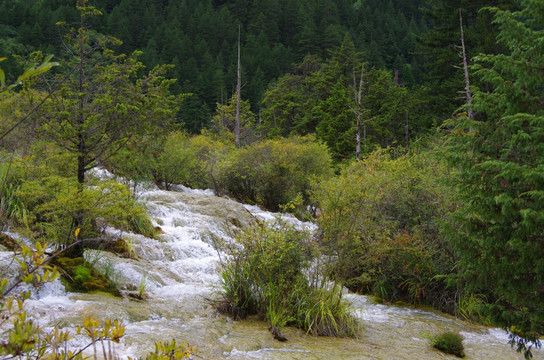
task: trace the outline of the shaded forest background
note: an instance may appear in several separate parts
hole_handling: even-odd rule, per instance
[[[171,87],[174,93],[192,93],[191,97],[185,100],[177,117],[189,132],[196,133],[210,126],[218,104],[226,104],[236,90],[237,28],[241,25],[243,99],[249,100],[252,112],[258,118],[266,105],[262,102],[267,91],[284,75],[303,71],[294,64],[301,64],[307,55],[315,55],[318,62],[327,62],[347,35],[367,67],[390,71],[388,76],[392,82],[397,71],[397,84],[419,92],[413,94],[421,106],[417,109],[415,129],[420,132],[434,128],[436,121],[450,116],[464,102],[460,92],[464,88],[458,52],[460,43],[458,8],[464,9],[466,45],[469,58],[483,52],[496,54],[495,30],[491,24],[491,16],[477,12],[483,6],[513,3],[495,0],[462,1],[396,0],[262,0],[258,1],[182,0],[95,0],[92,4],[104,14],[91,20],[91,27],[96,31],[120,38],[123,43],[116,51],[129,54],[138,49],[143,51],[142,62],[150,69],[159,64],[175,64],[169,76],[179,80]],[[55,23],[62,21],[69,25],[78,25],[79,14],[72,0],[44,0],[40,1],[5,1],[0,4],[0,13],[4,14],[0,23],[0,47],[4,54],[26,54],[38,50],[61,57],[67,56],[64,33]],[[15,57],[2,64],[8,75],[20,73]],[[390,139],[383,145],[392,145],[395,141]]]

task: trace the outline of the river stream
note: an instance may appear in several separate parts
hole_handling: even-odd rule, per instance
[[[523,359],[507,345],[508,337],[504,331],[467,323],[436,311],[377,304],[367,297],[351,294],[345,295],[364,327],[357,339],[345,339],[309,336],[300,330],[288,328],[283,331],[289,342],[279,342],[273,339],[266,323],[254,319],[235,321],[216,312],[206,301],[220,290],[220,264],[226,257],[219,249],[226,244],[233,243],[233,237],[240,227],[247,226],[256,220],[269,221],[280,215],[263,211],[253,206],[245,206],[229,199],[214,196],[210,192],[178,188],[178,191],[146,190],[140,195],[155,223],[164,232],[156,239],[150,239],[137,234],[118,234],[129,241],[138,260],[122,258],[107,252],[87,251],[86,258],[92,260],[98,269],[110,268],[121,288],[134,291],[143,285],[149,298],[145,301],[128,298],[117,298],[103,293],[85,294],[67,293],[59,280],[47,285],[26,304],[31,312],[45,328],[57,324],[66,329],[74,329],[84,315],[92,314],[98,318],[120,318],[126,325],[126,336],[115,347],[116,354],[121,358],[141,356],[152,350],[154,342],[175,339],[198,347],[198,358],[210,359],[456,359],[431,348],[426,336],[449,330],[457,331],[464,336],[466,359]],[[314,228],[314,224],[302,223],[291,216],[281,215],[290,223],[300,227]],[[83,345],[85,340],[76,336],[71,345],[75,347]],[[0,251],[0,261],[7,262],[11,253]],[[543,352],[538,350],[534,352],[535,359],[543,358]]]

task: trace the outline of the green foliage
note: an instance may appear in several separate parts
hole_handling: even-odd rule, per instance
[[[105,226],[110,225],[126,230],[139,231],[148,236],[153,236],[153,227],[143,206],[135,200],[133,195],[126,185],[112,180],[108,181],[96,180],[90,181],[88,186],[80,190],[75,178],[65,178],[57,176],[50,176],[39,179],[26,181],[20,187],[17,194],[28,209],[31,215],[28,225],[39,236],[65,247],[73,240],[70,236],[73,226],[73,220],[76,214],[84,215],[85,222],[80,224],[80,239],[98,237]]]
[[[183,184],[190,187],[199,188],[206,187],[207,183],[207,175],[204,161],[198,156],[196,147],[193,140],[186,134],[179,132],[172,132],[167,138],[162,151],[158,158],[157,164],[153,172],[155,183],[162,184],[166,189],[170,189],[173,184]]]
[[[404,155],[394,159],[387,151],[376,151],[362,161],[351,163],[342,170],[339,176],[324,181],[316,185],[313,195],[320,209],[318,223],[323,231],[323,242],[328,254],[333,256],[332,272],[353,290],[372,292],[378,296],[391,301],[401,300],[429,303],[446,310],[453,311],[453,295],[444,282],[435,276],[449,273],[453,270],[455,259],[447,243],[442,242],[439,232],[441,223],[447,218],[447,213],[454,205],[451,199],[451,191],[440,180],[449,173],[444,164],[425,153]]]
[[[301,327],[313,335],[324,336],[339,336],[356,337],[359,326],[356,319],[352,314],[348,306],[342,299],[343,288],[339,285],[334,283],[333,287],[314,289],[307,298],[303,297],[298,299],[297,307],[298,316],[302,311],[304,320]]]
[[[315,244],[311,244],[307,234],[299,232],[280,223],[275,223],[273,227],[255,226],[240,234],[238,241],[241,247],[234,247],[230,249],[231,260],[226,264],[222,273],[223,299],[218,305],[219,310],[241,318],[251,314],[262,314],[273,327],[296,326],[314,335],[335,336],[355,336],[359,326],[342,297],[341,287],[333,285],[331,288],[311,286],[306,277]]]
[[[13,90],[17,86],[23,83],[24,81],[42,74],[48,71],[55,66],[59,66],[59,62],[51,62],[53,55],[49,55],[43,59],[42,64],[33,64],[25,70],[22,74],[18,76],[14,84],[6,86],[6,82],[5,73],[0,66],[0,93]],[[0,62],[1,62],[7,59],[6,57],[0,57]]]
[[[293,201],[300,195],[304,200],[304,204],[308,204],[311,179],[331,176],[331,162],[329,154],[325,146],[308,137],[303,138],[295,137],[289,139],[265,140],[231,152],[227,158],[219,164],[218,178],[216,178],[216,191],[221,192],[225,191],[240,200],[261,204],[272,210],[278,210],[280,206]]]
[[[83,283],[87,281],[91,274],[91,269],[81,265],[78,265],[75,270],[75,273],[74,280],[79,283]]]
[[[134,51],[129,56],[115,54],[108,46],[121,44],[119,40],[90,31],[87,27],[91,16],[102,14],[97,10],[84,2],[77,7],[80,14],[80,28],[70,30],[66,36],[66,45],[70,52],[76,54],[67,63],[69,69],[67,73],[57,75],[55,79],[58,84],[58,96],[51,97],[34,111],[33,117],[39,121],[41,134],[69,152],[76,155],[77,179],[80,184],[84,184],[86,172],[96,166],[96,162],[108,158],[124,147],[132,136],[144,134],[167,124],[173,117],[178,105],[178,100],[167,91],[174,81],[164,77],[169,66],[158,66],[142,76],[144,66],[138,59],[142,52]],[[51,88],[47,79],[41,79],[37,87]]]
[[[488,12],[480,11],[483,6],[498,6],[504,9],[514,9],[518,7],[518,1],[502,0],[439,0],[425,3],[422,12],[426,19],[430,23],[427,31],[423,33],[417,46],[419,54],[423,55],[425,71],[423,75],[429,88],[429,101],[428,106],[440,121],[447,119],[467,100],[458,94],[465,89],[462,62],[458,52],[461,42],[459,14],[460,9],[462,15],[467,57],[470,65],[472,58],[482,53],[504,53],[507,48],[495,41],[498,30],[497,25],[492,23],[492,17]],[[470,81],[472,87],[486,87],[485,82],[480,82],[479,78],[471,76]]]
[[[431,339],[431,343],[433,347],[443,352],[448,354],[452,354],[460,358],[465,358],[464,347],[462,343],[463,337],[457,333],[449,332],[445,332],[435,336]]]
[[[217,109],[212,121],[212,131],[221,134],[229,134],[228,136],[233,138],[233,139],[236,121],[236,103],[237,97],[234,93],[227,104],[217,104]],[[240,140],[242,145],[248,145],[255,141],[256,136],[253,130],[256,116],[250,109],[250,104],[248,100],[240,99]]]
[[[138,288],[138,296],[139,294],[140,298],[144,298],[146,295],[147,284],[146,280],[147,278],[147,274],[144,274],[141,278]]]
[[[489,84],[489,93],[479,89],[474,95],[473,102],[477,115],[474,121],[462,116],[456,119],[447,151],[452,164],[460,168],[459,176],[455,179],[463,206],[455,215],[455,222],[449,232],[449,237],[460,257],[459,265],[460,279],[471,291],[488,295],[489,304],[485,306],[486,312],[495,323],[512,332],[512,341],[529,357],[532,343],[540,347],[539,337],[544,333],[544,300],[542,286],[544,277],[543,246],[541,239],[541,228],[544,212],[543,202],[544,182],[542,177],[544,166],[544,108],[541,103],[544,96],[544,76],[540,70],[544,64],[544,53],[541,44],[544,40],[542,3],[537,1],[521,1],[522,10],[518,12],[505,11],[494,8],[489,9],[494,15],[494,22],[499,28],[498,43],[508,49],[506,54],[479,56],[473,69],[478,77]]]
[[[138,360],[177,360],[186,359],[190,358],[192,354],[197,354],[197,346],[192,346],[187,343],[178,345],[175,339],[171,341],[159,342],[155,342],[155,348],[154,352],[148,354],[145,358],[143,357],[138,358]]]
[[[302,63],[294,65],[293,72],[282,77],[265,92],[263,102],[261,131],[267,136],[272,137],[280,135],[316,133],[319,139],[325,142],[336,160],[342,160],[355,157],[357,125],[357,111],[360,111],[360,140],[363,153],[368,153],[378,146],[408,146],[419,136],[426,133],[434,124],[426,108],[428,101],[426,92],[421,89],[411,89],[395,84],[392,73],[365,64],[361,79],[362,56],[355,48],[350,38],[346,35],[341,45],[330,51],[331,58],[321,63],[315,56],[306,56]],[[359,103],[359,86],[361,98]]]
[[[488,303],[486,296],[481,294],[467,293],[462,293],[459,297],[458,301],[457,310],[457,314],[464,319],[470,321],[475,321],[483,324],[490,325],[492,324],[488,316],[485,315],[483,309]]]

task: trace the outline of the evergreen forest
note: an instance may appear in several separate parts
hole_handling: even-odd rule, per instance
[[[72,291],[105,291],[121,296],[108,274],[99,274],[84,257],[84,252],[98,247],[131,257],[127,241],[108,238],[106,228],[111,227],[153,238],[161,236],[136,192],[138,184],[152,183],[167,191],[181,186],[202,189],[271,211],[290,212],[300,219],[315,222],[320,229],[310,242],[292,228],[251,226],[236,235],[243,248],[226,250],[231,260],[222,271],[222,298],[213,302],[218,311],[240,319],[255,314],[267,321],[278,340],[284,327],[295,326],[313,335],[356,337],[360,328],[342,299],[342,286],[358,294],[370,294],[386,302],[429,306],[470,322],[506,329],[511,345],[529,359],[542,342],[544,319],[544,2],[537,0],[125,0],[0,0],[0,223],[35,243],[31,251],[3,232],[0,245],[21,255],[19,281],[2,280],[0,287],[3,323],[0,355],[75,358],[81,353],[66,354],[53,345],[68,338],[59,332],[45,336],[40,326],[27,319],[22,304],[31,294],[13,290],[21,283],[36,285],[61,275]],[[93,342],[120,340],[125,327],[109,320],[99,326],[89,319],[82,326]],[[152,359],[189,358],[196,348],[174,342],[157,343]],[[333,288],[307,280],[307,265],[316,259],[328,259],[322,267]],[[100,179],[95,173],[103,169],[126,181]],[[316,303],[328,307],[329,317],[314,313]],[[43,243],[53,244],[56,256]]]

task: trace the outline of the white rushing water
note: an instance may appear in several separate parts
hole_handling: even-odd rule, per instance
[[[435,311],[375,304],[367,297],[351,294],[345,295],[364,327],[358,339],[340,339],[308,336],[299,330],[288,328],[283,332],[290,341],[283,343],[274,340],[267,329],[267,324],[254,319],[239,323],[219,314],[205,301],[216,294],[220,285],[220,266],[225,257],[218,247],[234,243],[234,235],[241,227],[248,226],[257,219],[261,221],[272,221],[280,215],[287,223],[309,230],[315,230],[315,225],[301,222],[290,215],[281,215],[263,211],[255,206],[242,205],[231,200],[214,196],[208,191],[200,191],[179,187],[174,193],[155,189],[143,191],[140,197],[146,204],[156,226],[161,227],[162,233],[156,240],[133,234],[120,234],[132,247],[138,260],[121,258],[112,253],[97,251],[86,251],[86,258],[102,271],[109,270],[121,288],[127,291],[135,291],[142,285],[150,298],[142,302],[128,297],[116,298],[106,294],[68,294],[58,280],[37,292],[28,303],[28,309],[43,326],[50,327],[56,324],[65,329],[74,329],[84,315],[92,314],[98,318],[120,318],[126,326],[126,335],[116,347],[116,353],[121,358],[141,356],[152,350],[154,342],[174,339],[198,346],[200,358],[211,359],[454,359],[431,348],[425,336],[448,330],[457,331],[463,335],[467,359],[522,359],[507,344],[508,337],[504,331],[466,323]],[[5,268],[13,255],[8,252],[0,252],[0,264]],[[76,336],[71,345],[75,347],[84,345],[84,339]],[[535,351],[535,358],[543,357],[542,351]],[[114,235],[116,230],[108,229]]]

